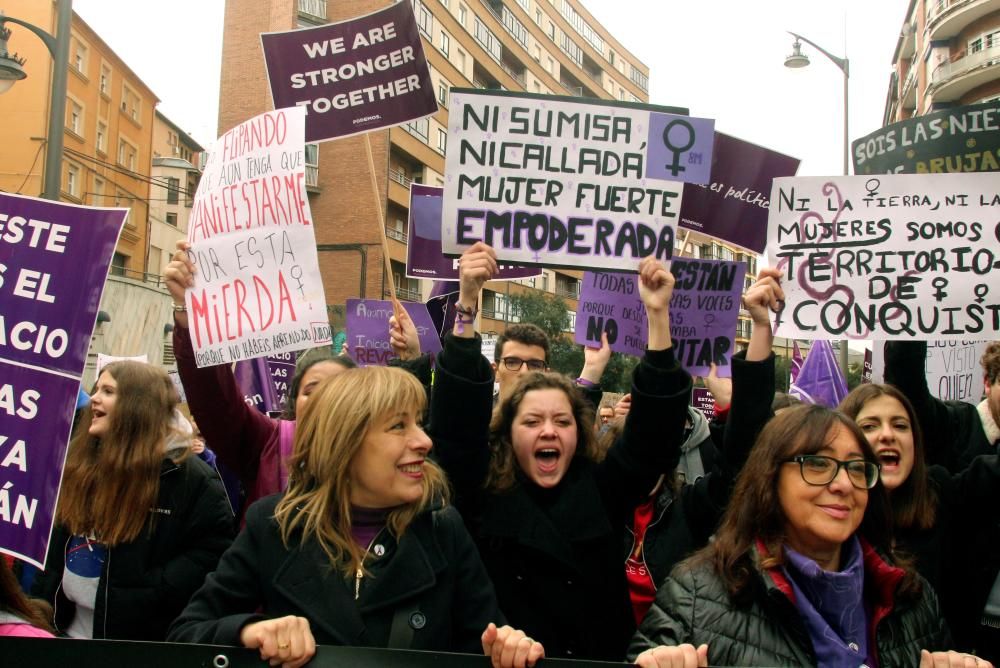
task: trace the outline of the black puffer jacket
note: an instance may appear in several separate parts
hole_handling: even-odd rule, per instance
[[[817,664],[810,636],[790,596],[792,590],[781,569],[757,570],[749,594],[749,601],[733,602],[724,584],[707,562],[680,565],[658,591],[657,598],[632,641],[628,657],[633,659],[645,649],[662,645],[707,644],[709,665],[744,666],[804,666]],[[939,610],[936,595],[926,583],[918,600],[911,602],[897,601],[896,590],[903,571],[890,565],[869,546],[863,543],[865,565],[865,593],[869,611],[870,634],[873,625],[880,668],[909,667],[919,665],[921,648],[939,652],[951,648],[950,634]]]
[[[168,458],[162,463],[157,504],[150,516],[153,529],[145,528],[135,540],[109,549],[99,582],[95,603],[93,637],[99,639],[164,641],[168,627],[219,560],[232,541],[233,515],[225,490],[215,471],[197,457],[189,456],[178,464]],[[71,536],[64,526],[58,525],[53,530],[45,571],[36,578],[32,594],[53,603],[56,629],[65,631],[74,618],[75,606],[63,593],[61,586],[65,565],[66,547]]]

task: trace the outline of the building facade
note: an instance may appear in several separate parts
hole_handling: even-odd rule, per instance
[[[450,90],[454,87],[474,87],[643,102],[648,102],[648,68],[619,43],[575,0],[412,0],[439,105],[438,112],[431,118],[368,134],[376,168],[377,194],[371,184],[365,136],[350,137],[306,147],[307,182],[328,305],[343,304],[349,297],[388,298],[388,288],[384,273],[378,207],[382,210],[397,296],[409,302],[429,299],[429,281],[405,277],[409,184],[443,185]],[[227,0],[220,95],[219,134],[269,108],[269,93],[258,34],[339,21],[375,11],[391,4],[385,0]],[[487,283],[482,297],[480,330],[500,332],[518,317],[510,309],[510,298],[525,290],[543,290],[565,298],[568,310],[575,313],[582,271],[546,269],[541,277],[520,281]]]
[[[894,71],[890,78],[884,116],[884,125],[939,110],[1000,99],[1000,0],[910,0],[894,55]]]
[[[61,200],[78,204],[127,207],[130,211],[112,261],[112,273],[141,277],[146,268],[149,228],[150,177],[154,111],[158,98],[80,17],[73,13],[71,28],[62,172]],[[34,196],[41,194],[48,111],[51,104],[52,73],[51,56],[41,40],[24,28],[11,23],[10,49],[27,58],[25,70],[29,75],[0,97],[0,190]],[[8,16],[24,20],[52,34],[56,33],[55,3],[35,0],[5,0],[3,9]]]

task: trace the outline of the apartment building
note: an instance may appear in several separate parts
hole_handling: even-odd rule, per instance
[[[397,297],[411,302],[429,298],[429,282],[405,277],[409,184],[443,185],[450,90],[454,87],[474,87],[630,101],[648,102],[648,68],[608,33],[577,0],[412,0],[440,109],[433,117],[369,134],[376,167],[377,195],[371,183],[364,137],[350,137],[306,147],[307,181],[328,304],[343,304],[348,297],[388,297],[376,207],[382,209]],[[269,108],[270,99],[258,34],[279,31],[342,20],[387,7],[387,0],[226,0],[219,124],[220,133]],[[503,331],[507,323],[517,321],[509,306],[511,297],[525,290],[542,290],[565,297],[570,313],[575,313],[582,271],[546,269],[541,277],[513,282],[488,282],[481,302],[481,331]]]
[[[944,109],[1000,99],[1000,0],[910,0],[893,57],[894,71],[890,78],[883,125]]]
[[[113,274],[141,277],[147,265],[151,161],[154,111],[158,98],[111,48],[75,13],[72,18],[63,156],[61,195],[62,201],[99,206],[119,206],[131,209],[111,264]],[[26,58],[25,71],[29,75],[0,97],[0,190],[36,196],[42,192],[44,153],[52,85],[51,55],[42,42],[25,28],[12,24],[9,48]],[[3,9],[8,16],[27,21],[53,34],[56,30],[55,3],[35,0],[4,0]]]
[[[196,141],[157,109],[155,113],[153,136],[153,153],[151,173],[153,184],[149,208],[150,226],[149,248],[146,271],[151,274],[161,274],[175,248],[177,241],[187,237],[188,223],[201,173],[199,167],[201,154],[206,150]]]

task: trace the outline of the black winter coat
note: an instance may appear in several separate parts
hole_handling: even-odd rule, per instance
[[[234,518],[225,490],[216,471],[196,457],[190,456],[178,463],[166,458],[161,467],[158,501],[147,526],[134,541],[108,549],[96,596],[93,637],[101,639],[164,641],[170,624],[181,611],[232,542]],[[57,525],[53,531],[45,570],[38,575],[33,586],[33,594],[54,604],[55,629],[65,631],[73,619],[76,606],[61,591],[66,549],[71,536],[64,526]]]
[[[657,587],[667,577],[674,566],[693,552],[707,544],[728,504],[733,484],[761,430],[770,418],[775,384],[775,354],[771,354],[766,360],[747,362],[744,351],[732,357],[733,400],[724,430],[724,444],[711,468],[704,477],[682,487],[676,495],[671,485],[665,485],[656,498],[653,516],[644,536],[642,551],[643,561]],[[636,550],[633,522],[629,520],[625,533],[625,560]]]
[[[477,545],[497,591],[498,602],[512,625],[545,645],[546,657],[621,660],[634,627],[621,552],[621,532],[637,505],[647,498],[661,471],[676,468],[691,386],[690,376],[675,362],[672,350],[649,352],[634,372],[632,406],[623,435],[599,465],[576,455],[560,485],[547,491],[521,479],[503,494],[483,489],[490,462],[489,426],[492,403],[492,370],[480,351],[480,339],[458,339],[449,334],[439,355],[431,409],[432,453],[447,473],[455,492],[455,501]]]
[[[425,512],[414,519],[398,541],[384,528],[373,544],[384,548],[384,553],[371,560],[380,550],[374,548],[366,564],[371,576],[363,578],[355,601],[355,579],[330,566],[329,559],[315,540],[302,543],[295,536],[286,548],[273,513],[281,495],[271,495],[249,507],[246,526],[170,630],[169,641],[240,646],[240,630],[249,623],[290,615],[306,617],[317,644],[481,653],[481,635],[489,623],[505,624],[497,605],[495,593],[473,543],[458,513],[451,507]]]
[[[695,645],[708,644],[709,665],[742,666],[808,666],[817,664],[810,636],[790,596],[791,590],[780,569],[755,570],[746,601],[734,602],[722,581],[707,562],[681,564],[658,591],[657,598],[632,641],[628,654],[631,659],[650,647],[688,643]],[[920,650],[939,651],[950,649],[950,635],[940,613],[935,592],[925,583],[918,601],[906,602],[897,599],[895,593],[902,571],[890,565],[865,545],[865,594],[880,668],[913,667],[920,663]]]

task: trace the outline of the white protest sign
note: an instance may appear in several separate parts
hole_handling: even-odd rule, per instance
[[[498,259],[519,264],[634,271],[640,259],[651,254],[664,261],[671,259],[684,182],[705,183],[709,182],[715,121],[673,114],[679,110],[643,105],[461,88],[452,92],[442,218],[442,248],[445,255],[455,256],[480,239],[495,248]]]
[[[332,341],[317,257],[315,237],[305,187],[304,140],[305,111],[299,107],[268,112],[249,120],[224,134],[211,150],[192,208],[188,237],[192,245],[190,255],[197,268],[194,287],[188,290],[185,297],[196,362],[201,367],[309,348]]]
[[[949,341],[928,341],[925,368],[928,389],[931,395],[943,401],[963,401],[974,405],[979,403],[983,394],[983,371],[980,361],[988,343],[984,341]],[[884,348],[879,342],[872,349],[872,383],[883,383],[885,363]]]
[[[481,336],[481,351],[483,355],[490,363],[494,363],[495,348],[499,335],[483,334]]]
[[[102,370],[105,366],[113,362],[120,361],[133,361],[143,363],[148,363],[148,357],[145,353],[137,356],[115,356],[98,353],[95,366],[95,377],[99,378]]]
[[[769,211],[767,261],[782,270],[782,285],[786,298],[785,308],[776,316],[776,335],[803,339],[912,339],[965,340],[1000,329],[1000,284],[996,279],[1000,256],[1000,181],[994,173],[901,175],[788,178],[775,178]]]

